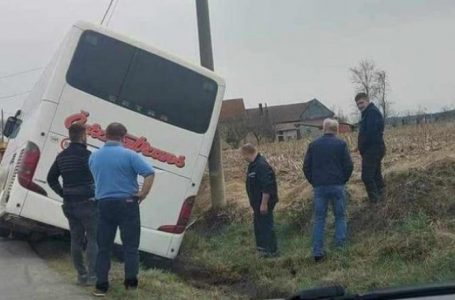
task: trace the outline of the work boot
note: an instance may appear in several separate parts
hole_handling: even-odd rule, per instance
[[[130,290],[136,290],[138,287],[138,279],[125,279],[124,282],[125,289]]]
[[[316,263],[320,263],[324,261],[326,257],[325,255],[321,255],[317,256],[314,256],[314,259]]]
[[[105,282],[107,283],[97,283],[95,289],[92,293],[93,296],[98,297],[105,297],[107,293],[109,285],[109,283]]]
[[[107,293],[107,290],[106,290],[95,288],[95,289],[92,293],[93,296],[98,297],[105,297]]]

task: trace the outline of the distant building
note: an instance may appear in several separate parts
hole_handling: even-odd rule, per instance
[[[334,117],[334,113],[320,102],[319,100],[315,99],[307,102],[292,104],[273,106],[268,106],[261,104],[259,104],[258,108],[247,109],[246,112],[249,119],[257,119],[267,114],[275,128],[277,141],[283,141],[293,139],[299,139],[305,136],[312,136],[319,135],[322,124],[324,119]]]
[[[238,119],[242,119],[246,117],[246,111],[243,99],[241,98],[237,98],[239,99],[233,99],[225,100],[223,101],[219,120],[221,122],[226,122]]]
[[[231,99],[223,101],[220,117],[220,123],[233,122],[238,122],[244,120],[248,120],[249,124],[255,123],[260,124],[264,124],[264,119],[269,121],[275,132],[275,139],[279,141],[284,141],[306,137],[312,138],[321,134],[323,120],[327,118],[333,118],[335,114],[318,100],[316,99],[306,102],[291,104],[272,106],[260,103],[256,108],[245,109],[244,101],[241,99]],[[352,125],[345,123],[340,123],[340,133],[352,132]]]

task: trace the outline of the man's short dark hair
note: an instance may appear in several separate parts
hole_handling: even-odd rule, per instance
[[[355,96],[355,102],[359,102],[357,101],[364,99],[369,100],[369,98],[368,94],[367,94],[363,92],[359,93]]]
[[[110,123],[106,129],[106,137],[110,140],[121,140],[125,137],[127,133],[127,129],[126,128],[123,124],[119,123]]]
[[[250,154],[249,155],[256,153],[257,151],[256,147],[250,143],[248,143],[246,144],[241,147],[241,151],[246,154]]]
[[[83,141],[82,140],[82,138],[86,131],[86,126],[80,123],[73,123],[68,129],[70,141],[75,143]]]

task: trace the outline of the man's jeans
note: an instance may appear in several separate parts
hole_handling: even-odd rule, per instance
[[[257,249],[261,252],[267,255],[275,255],[277,252],[277,241],[275,232],[274,227],[274,222],[273,211],[274,205],[271,206],[266,214],[261,214],[260,211],[254,211],[253,219],[254,223],[254,230],[256,242]]]
[[[322,256],[325,254],[324,249],[324,236],[326,219],[329,202],[331,202],[335,219],[335,244],[338,248],[344,246],[346,239],[347,226],[346,219],[346,194],[344,185],[333,185],[329,186],[320,186],[314,188],[314,219],[313,242],[313,256]]]
[[[139,205],[137,199],[127,199],[123,200],[102,200],[98,202],[99,213],[98,236],[98,242],[99,250],[96,268],[97,278],[97,288],[103,290],[107,290],[109,286],[109,281],[108,276],[111,265],[111,255],[117,228],[120,228],[120,235],[123,246],[125,270],[125,285],[132,286],[137,286],[137,278],[139,270],[139,256],[140,230],[141,232]]]
[[[371,151],[362,155],[362,181],[364,182],[367,193],[370,201],[375,202],[379,201],[382,198],[385,185],[382,174],[381,165],[385,152],[383,148]]]
[[[95,277],[95,266],[98,252],[97,239],[97,233],[98,213],[95,201],[91,201],[87,200],[82,202],[65,202],[62,208],[65,215],[69,222],[71,241],[71,254],[74,265],[78,273],[78,279],[81,284],[89,280],[93,280]],[[86,245],[88,267],[87,269],[84,263],[84,257],[83,253]]]

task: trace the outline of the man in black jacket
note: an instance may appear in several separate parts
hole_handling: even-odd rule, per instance
[[[278,200],[278,194],[275,174],[272,168],[261,154],[259,154],[256,148],[250,144],[246,144],[241,149],[241,153],[243,157],[249,164],[247,172],[246,184],[246,188],[250,204],[253,210],[254,224],[254,228],[257,250],[265,257],[272,257],[277,256],[277,242],[274,229],[273,210]]]
[[[368,95],[364,93],[358,93],[355,98],[356,103],[362,115],[359,128],[358,143],[358,149],[362,157],[362,179],[365,185],[369,200],[373,202],[377,202],[383,198],[385,185],[384,182],[381,169],[382,160],[385,154],[386,149],[383,137],[384,127],[384,120],[382,115],[378,108],[370,101]]]
[[[73,262],[78,274],[78,284],[85,285],[92,285],[96,284],[95,267],[97,254],[98,250],[96,232],[97,232],[97,208],[94,199],[94,181],[88,165],[89,157],[91,153],[87,148],[86,143],[86,129],[84,125],[76,123],[69,128],[69,135],[71,142],[68,148],[61,152],[57,157],[50,169],[47,180],[50,186],[63,200],[62,208],[67,220],[68,218],[71,237],[71,254]],[[87,252],[88,268],[84,265],[83,252],[85,244]],[[63,188],[59,181],[60,176],[63,180]]]
[[[326,216],[329,202],[331,201],[335,218],[335,245],[338,247],[343,247],[346,241],[346,233],[347,229],[346,218],[346,198],[345,185],[352,174],[353,169],[353,165],[347,145],[344,141],[336,137],[339,125],[336,120],[326,119],[323,124],[324,135],[310,144],[306,153],[303,166],[304,175],[313,187],[314,191],[314,217],[313,240],[313,255],[316,262],[320,261],[325,257],[324,244],[324,236]]]

